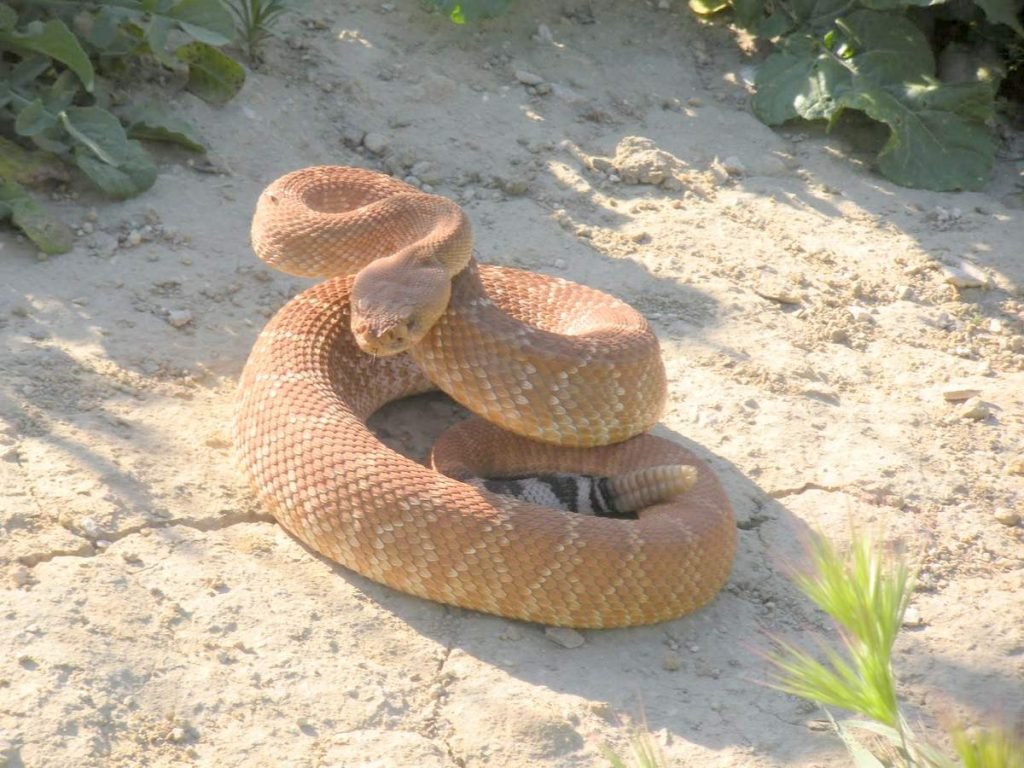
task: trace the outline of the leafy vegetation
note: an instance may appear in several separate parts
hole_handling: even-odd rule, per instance
[[[763,38],[776,41],[775,49],[758,69],[753,110],[769,126],[795,119],[826,120],[831,128],[846,110],[858,110],[889,127],[889,136],[878,156],[879,171],[898,184],[935,190],[978,189],[988,180],[996,148],[990,127],[1000,76],[999,70],[979,65],[973,79],[956,82],[940,82],[932,46],[963,35],[979,43],[999,44],[1007,51],[1024,33],[1013,0],[978,0],[958,25],[935,23],[944,0],[690,0],[691,9],[705,16],[731,9],[736,23]],[[938,30],[930,39],[924,29]]]
[[[777,670],[772,686],[823,706],[838,707],[869,719],[836,720],[826,708],[826,714],[848,750],[857,768],[883,768],[886,764],[910,768],[1024,768],[1024,741],[1009,730],[996,727],[966,730],[958,726],[951,729],[950,736],[959,764],[912,731],[898,701],[892,665],[892,649],[913,589],[914,578],[903,558],[885,555],[868,537],[855,537],[846,556],[841,555],[827,539],[816,534],[811,541],[812,571],[795,577],[795,584],[820,608],[836,621],[841,631],[841,648],[823,646],[824,663],[809,653],[781,640],[777,651],[768,658]],[[887,749],[885,763],[857,734],[868,734],[881,739]]]
[[[209,0],[101,0],[92,3],[69,0],[18,0],[0,4],[0,123],[19,143],[0,143],[0,217],[9,217],[46,253],[59,253],[71,248],[70,232],[32,199],[24,186],[39,178],[31,169],[51,165],[54,157],[77,168],[99,189],[115,198],[127,198],[148,189],[156,180],[156,166],[138,139],[175,143],[197,152],[204,147],[192,127],[162,108],[146,103],[119,105],[112,84],[130,72],[137,78],[140,65],[185,73],[186,87],[205,100],[221,104],[234,96],[244,83],[245,70],[219,48],[234,39],[236,25],[225,6]]]
[[[450,19],[453,23],[460,24],[485,18],[492,18],[501,14],[506,10],[512,0],[465,0],[461,3],[457,0],[428,0],[429,4],[437,8]]]
[[[799,589],[839,624],[842,648],[826,645],[819,647],[825,661],[785,641],[776,640],[776,651],[768,656],[776,674],[768,685],[821,705],[830,723],[845,745],[856,768],[1024,768],[1024,737],[1006,728],[986,727],[967,729],[955,724],[948,734],[958,761],[952,759],[932,744],[917,736],[910,728],[898,700],[891,653],[913,590],[914,575],[902,557],[885,555],[868,537],[855,537],[847,554],[842,556],[824,536],[813,535],[810,548],[811,569],[792,578]],[[631,764],[605,746],[602,751],[612,768],[664,768],[669,764],[646,729],[642,727],[630,731]],[[826,706],[847,710],[861,717],[837,721]],[[876,740],[870,744],[858,734],[867,734]]]
[[[1020,81],[1024,72],[1024,26],[1017,0],[689,0],[690,9],[702,16],[730,13],[735,23],[776,46],[757,71],[753,111],[765,124],[776,126],[795,119],[824,120],[831,129],[847,110],[855,110],[888,127],[889,134],[877,157],[879,172],[898,184],[935,190],[978,189],[988,181],[995,154],[995,140],[991,127],[1000,81],[1007,76]],[[428,0],[456,23],[496,15],[505,9],[510,0]],[[963,49],[974,70],[966,80],[938,79],[936,54],[951,45]],[[983,54],[993,49],[1002,55],[994,62]]]
[[[256,57],[260,45],[271,32],[271,28],[284,13],[294,10],[292,0],[225,0],[229,9],[235,17],[241,43],[250,59]]]

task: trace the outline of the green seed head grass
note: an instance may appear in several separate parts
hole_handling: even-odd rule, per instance
[[[836,621],[841,630],[844,653],[823,646],[824,663],[805,651],[785,642],[779,642],[779,651],[768,657],[776,670],[771,686],[800,697],[862,714],[894,728],[901,724],[891,665],[891,652],[912,590],[913,576],[902,559],[886,556],[870,537],[855,537],[847,554],[842,556],[824,536],[813,534],[810,551],[813,566],[808,572],[794,574],[794,583],[820,608]]]
[[[1024,738],[1013,734],[1008,729],[992,728],[974,729],[969,733],[961,729],[953,730],[950,735],[955,750],[960,759],[962,768],[1024,768]]]
[[[612,768],[665,768],[668,764],[664,755],[645,725],[633,729],[630,740],[630,750],[632,754],[632,760],[628,762],[607,746],[603,746],[601,750],[604,758],[608,760]]]

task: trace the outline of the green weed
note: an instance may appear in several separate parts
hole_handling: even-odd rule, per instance
[[[855,536],[844,556],[823,536],[813,535],[809,551],[812,567],[808,572],[794,576],[794,583],[820,608],[835,620],[840,630],[841,648],[825,645],[820,649],[825,661],[784,641],[777,641],[777,650],[768,657],[776,672],[769,685],[822,706],[858,768],[882,768],[886,764],[854,733],[867,732],[881,739],[902,768],[953,768],[958,764],[911,730],[899,705],[892,665],[892,649],[913,590],[914,576],[903,557],[886,553],[867,536]],[[963,768],[1024,768],[1024,741],[1007,729],[985,728],[967,731],[958,726],[951,729],[950,738]],[[869,719],[836,720],[828,710],[831,705]]]
[[[283,14],[294,10],[292,0],[223,0],[235,18],[241,43],[247,55],[251,59],[258,55],[259,46],[272,33],[271,29]]]
[[[130,72],[137,77],[142,61],[153,68],[179,70],[187,77],[187,88],[209,102],[221,103],[233,97],[244,83],[245,69],[218,48],[232,42],[235,32],[231,15],[218,3],[205,0],[98,0],[89,4],[61,0],[22,0],[0,5],[0,127],[17,141],[0,145],[0,217],[9,217],[46,253],[66,252],[71,246],[70,231],[34,201],[24,187],[35,177],[28,168],[45,166],[55,159],[77,168],[98,188],[114,198],[127,198],[148,189],[155,181],[157,168],[138,139],[171,142],[201,152],[203,144],[190,126],[157,104],[136,103],[117,107],[111,93],[119,78]]]

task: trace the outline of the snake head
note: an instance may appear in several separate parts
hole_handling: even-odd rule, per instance
[[[357,344],[364,352],[378,356],[387,356],[404,352],[423,338],[446,310],[451,293],[451,280],[443,268],[435,264],[407,264],[389,257],[375,261],[363,268],[356,276],[351,293],[351,328]]]

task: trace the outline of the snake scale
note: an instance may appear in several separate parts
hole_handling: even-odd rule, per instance
[[[469,222],[457,204],[373,171],[324,165],[286,174],[260,195],[252,226],[252,245],[263,261],[293,274],[329,278],[286,303],[259,335],[240,379],[233,435],[239,460],[260,501],[290,533],[323,555],[379,583],[427,599],[512,618],[580,628],[647,624],[683,615],[712,599],[727,578],[735,550],[736,528],[728,499],[710,467],[682,446],[646,433],[660,418],[666,396],[665,374],[656,338],[644,319],[629,306],[601,292],[556,277],[475,263]],[[466,478],[560,471],[610,475],[666,465],[682,465],[692,486],[687,492],[645,508],[634,521],[585,516],[528,504],[463,482]],[[388,449],[365,425],[366,417],[391,400],[437,387],[478,415],[444,433],[434,446],[430,468]]]

